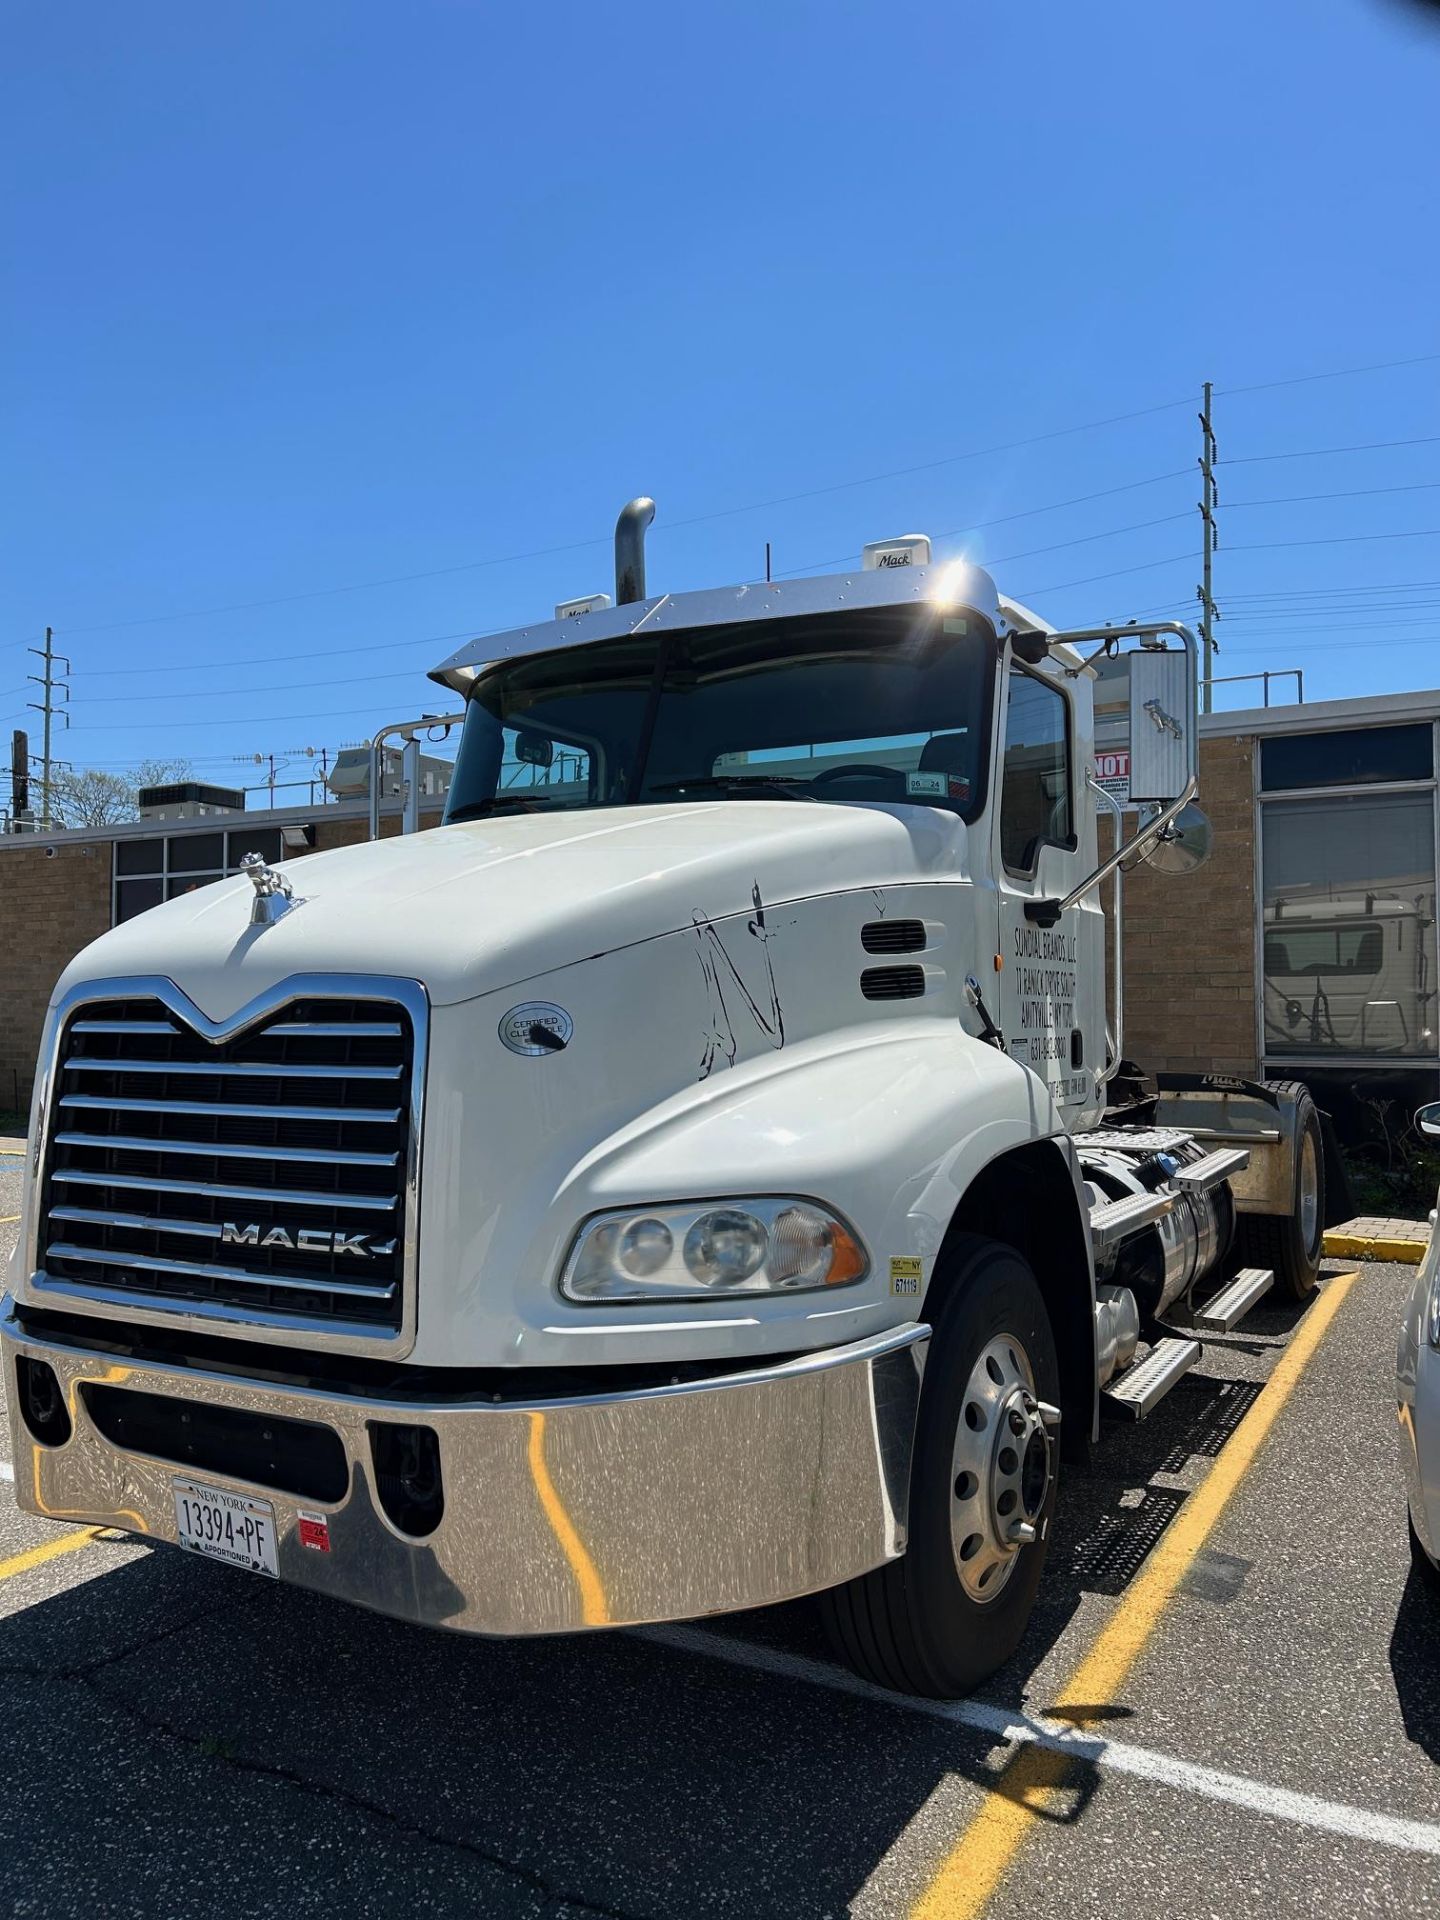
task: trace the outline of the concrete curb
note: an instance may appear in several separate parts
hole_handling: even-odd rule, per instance
[[[1422,1223],[1357,1219],[1325,1232],[1322,1249],[1327,1257],[1369,1260],[1418,1265],[1423,1260],[1428,1242],[1428,1228]]]

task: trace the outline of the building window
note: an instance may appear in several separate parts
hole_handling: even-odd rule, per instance
[[[1062,692],[1018,665],[1012,667],[1008,684],[1000,818],[1002,859],[1008,871],[1020,875],[1033,874],[1042,844],[1074,848],[1071,807],[1068,705]]]
[[[1343,787],[1430,779],[1433,775],[1433,734],[1429,723],[1277,735],[1262,739],[1260,753],[1262,792],[1325,787]]]
[[[114,863],[113,924],[119,924],[156,905],[235,873],[246,853],[257,852],[268,862],[277,862],[285,855],[305,851],[307,846],[286,845],[282,828],[240,828],[128,838],[116,841]],[[291,836],[303,835],[307,845],[313,841],[313,828],[290,829]]]
[[[1312,799],[1267,801],[1261,808],[1263,1046],[1266,1055],[1434,1060],[1440,1050],[1436,994],[1436,830],[1434,789],[1428,786],[1411,792],[1334,794]]]

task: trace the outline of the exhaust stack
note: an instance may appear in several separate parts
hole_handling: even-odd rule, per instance
[[[632,500],[620,511],[615,530],[615,553],[616,605],[622,605],[642,600],[646,597],[644,534],[655,517],[656,508],[654,500],[643,496]]]

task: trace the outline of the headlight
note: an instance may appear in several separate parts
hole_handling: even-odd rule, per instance
[[[561,1294],[578,1302],[670,1299],[691,1301],[738,1294],[827,1288],[858,1280],[868,1272],[869,1262],[855,1235],[833,1212],[811,1200],[784,1197],[740,1199],[618,1210],[594,1217],[582,1230],[568,1260],[561,1281]]]

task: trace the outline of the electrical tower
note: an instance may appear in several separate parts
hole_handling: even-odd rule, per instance
[[[68,729],[69,716],[64,705],[56,706],[55,697],[57,689],[67,703],[69,698],[69,682],[55,680],[54,669],[58,659],[67,673],[72,670],[68,657],[56,655],[53,649],[53,629],[46,626],[44,647],[27,649],[43,662],[43,675],[31,674],[26,677],[43,689],[43,700],[27,702],[30,708],[41,713],[43,721],[41,765],[41,828],[47,830],[52,823],[52,723],[57,716]]]
[[[1214,655],[1219,649],[1213,633],[1214,622],[1221,616],[1212,596],[1212,562],[1219,541],[1214,509],[1219,505],[1214,469],[1217,461],[1217,447],[1211,419],[1212,383],[1208,381],[1203,384],[1203,407],[1199,417],[1202,430],[1202,453],[1199,461],[1204,492],[1199,508],[1202,519],[1202,582],[1196,591],[1200,605],[1200,630],[1203,658],[1202,687],[1202,710],[1207,713],[1211,712]]]

